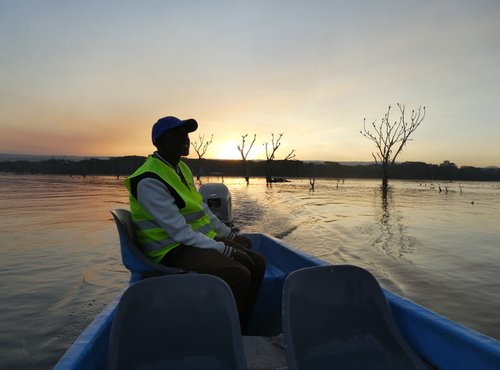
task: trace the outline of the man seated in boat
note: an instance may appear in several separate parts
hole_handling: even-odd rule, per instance
[[[157,150],[124,182],[129,192],[129,197],[132,218],[137,226],[137,238],[142,249],[152,259],[167,266],[214,275],[226,281],[233,293],[240,316],[240,320],[243,328],[248,321],[262,282],[266,264],[265,257],[251,250],[251,241],[244,236],[236,233],[223,223],[211,212],[194,185],[193,175],[188,167],[180,158],[189,154],[190,146],[189,133],[197,130],[198,124],[194,119],[181,120],[175,117],[168,116],[158,120],[152,127],[152,141]]]

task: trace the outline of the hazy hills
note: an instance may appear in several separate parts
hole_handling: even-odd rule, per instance
[[[145,156],[104,157],[46,156],[8,154],[2,153],[0,157],[0,172],[24,174],[36,174],[99,175],[128,176],[144,162]],[[273,176],[277,177],[334,178],[381,178],[381,167],[375,163],[357,162],[342,163],[330,161],[275,160],[269,165],[265,160],[247,161],[250,177],[258,177]],[[433,180],[456,181],[464,180],[485,181],[500,181],[500,169],[495,167],[483,168],[468,166],[457,167],[453,162],[445,161],[439,165],[420,162],[407,162],[397,163],[391,168],[390,178],[398,179]],[[227,160],[205,159],[201,160],[188,158],[184,160],[190,167],[195,175],[205,176],[215,174],[221,174],[225,176],[245,176],[246,171],[242,160]]]

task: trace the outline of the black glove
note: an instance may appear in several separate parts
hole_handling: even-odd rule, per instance
[[[246,267],[251,271],[255,268],[255,264],[249,256],[248,254],[241,250],[235,248],[229,247],[231,250],[229,256],[232,259],[242,264]]]
[[[238,234],[236,234],[232,240],[233,241],[239,244],[248,249],[251,249],[252,247],[252,241],[248,238],[242,235]]]
[[[248,238],[244,236],[233,231],[231,231],[231,232],[227,238],[227,239],[240,245],[248,249],[251,249],[252,247],[252,241]]]

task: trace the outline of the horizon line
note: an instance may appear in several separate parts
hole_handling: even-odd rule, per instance
[[[93,159],[106,159],[126,157],[148,157],[143,155],[130,154],[126,155],[74,155],[48,154],[8,153],[0,152],[0,161],[5,161],[4,157],[26,157],[50,159],[66,159],[70,158]],[[433,165],[439,165],[447,161],[456,165],[458,168],[463,167],[490,168],[500,168],[498,165],[477,166],[471,165],[459,165],[449,160],[444,160],[440,163],[432,163],[421,161],[409,160],[407,161],[398,161],[395,163],[423,163]],[[353,163],[366,164],[377,164],[373,161],[360,161],[353,160],[349,161],[345,161],[310,159],[300,160],[302,159],[289,159],[290,162],[294,160],[304,162],[329,162],[343,164]],[[243,161],[243,159],[215,158],[201,158],[207,160]],[[247,161],[266,161],[266,159],[247,159]],[[198,158],[183,157],[190,160],[198,160]],[[19,159],[9,159],[12,160],[21,160]]]

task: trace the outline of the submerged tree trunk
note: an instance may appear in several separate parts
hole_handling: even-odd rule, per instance
[[[249,166],[247,161],[245,157],[244,159],[245,173],[244,179],[245,179],[247,185],[249,185]]]
[[[388,163],[384,161],[382,164],[382,189],[383,191],[387,191],[388,186],[389,182],[389,165]]]
[[[199,182],[202,174],[202,160],[201,156],[198,160],[198,168],[197,175],[196,177]]]

